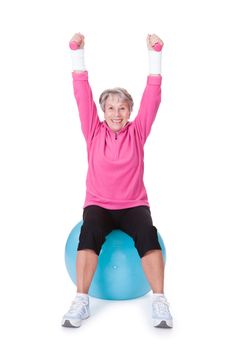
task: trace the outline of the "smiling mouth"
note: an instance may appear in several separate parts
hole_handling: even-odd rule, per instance
[[[111,120],[114,124],[118,124],[122,123],[123,119],[111,119]]]

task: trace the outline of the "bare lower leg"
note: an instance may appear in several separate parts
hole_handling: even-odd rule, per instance
[[[152,289],[153,293],[164,293],[164,262],[161,250],[150,250],[141,258],[143,268],[146,276],[150,285]]]
[[[84,249],[86,250],[79,250],[77,255],[76,262],[77,284],[77,292],[87,294],[94,274],[96,269],[98,260],[98,256],[94,251],[89,249]]]

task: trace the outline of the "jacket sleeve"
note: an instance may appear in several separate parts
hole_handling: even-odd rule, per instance
[[[138,114],[134,121],[136,128],[141,137],[142,142],[145,143],[148,136],[150,132],[151,128],[156,116],[161,100],[161,85],[162,79],[161,74],[157,76],[148,76],[147,80],[147,84],[143,94]]]
[[[88,74],[85,70],[85,72],[81,73],[72,72],[74,94],[78,107],[81,124],[82,131],[87,143],[91,142],[95,132],[96,128],[99,126],[100,122],[97,112],[97,108],[93,99],[92,91],[88,81]]]

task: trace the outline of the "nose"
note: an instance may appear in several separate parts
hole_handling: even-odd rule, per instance
[[[115,110],[115,118],[120,118],[121,116],[121,111],[119,110]]]

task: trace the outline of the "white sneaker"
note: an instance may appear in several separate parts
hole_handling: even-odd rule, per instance
[[[88,295],[81,294],[77,293],[77,294],[71,305],[69,310],[63,317],[62,322],[62,326],[67,327],[74,327],[76,328],[81,326],[82,320],[83,320],[87,319],[90,315],[89,306],[89,299]]]
[[[169,305],[166,298],[163,294],[153,294],[152,311],[152,317],[153,325],[154,327],[163,328],[172,328],[173,326],[173,320],[169,310]]]

